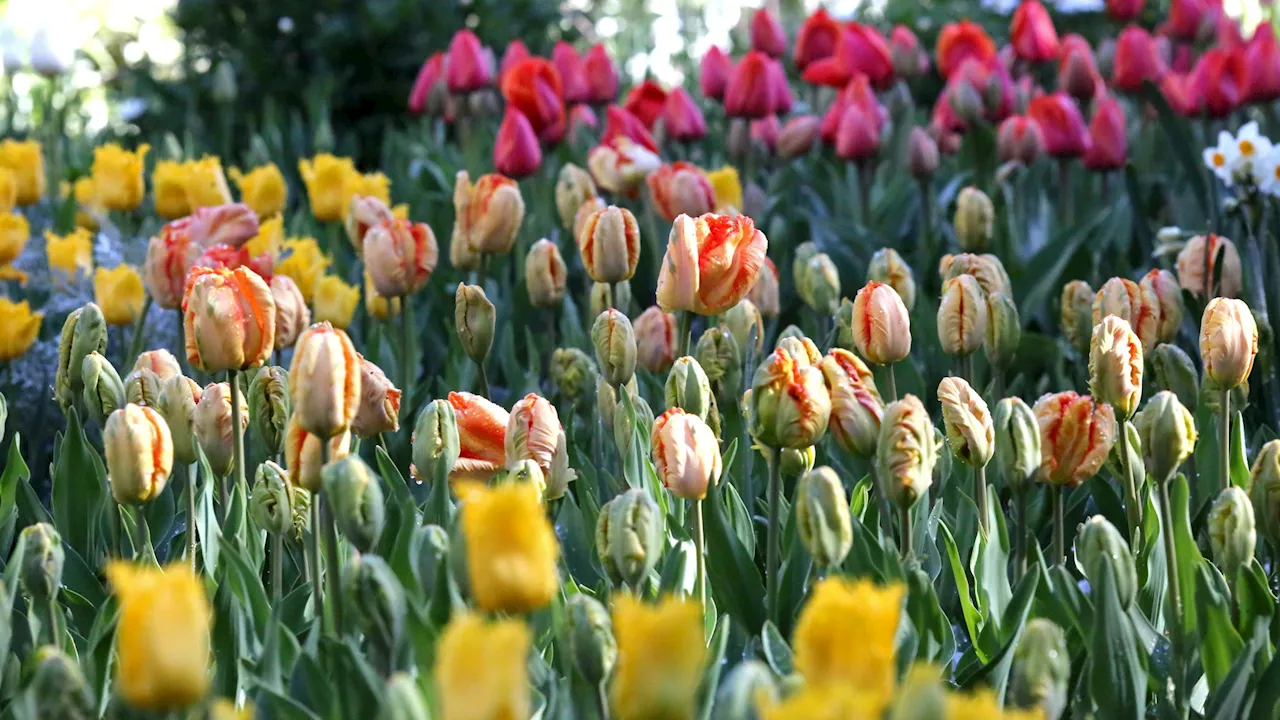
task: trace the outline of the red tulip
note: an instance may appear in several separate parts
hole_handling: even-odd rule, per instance
[[[957,113],[952,101],[952,94],[950,84],[937,98],[931,114],[930,125],[939,132],[951,134],[958,134],[967,131],[968,125]]]
[[[886,115],[874,93],[866,76],[858,73],[838,95],[821,122],[820,135],[824,143],[835,146],[840,123],[848,105],[856,105],[862,112],[864,117],[874,123],[877,134],[881,131],[886,120]]]
[[[1111,82],[1114,87],[1120,90],[1131,92],[1140,92],[1144,81],[1158,81],[1164,72],[1153,38],[1146,30],[1135,25],[1128,27],[1121,32],[1118,38],[1114,56]]]
[[[773,112],[779,114],[787,114],[792,110],[793,98],[788,80],[782,64],[779,60],[771,59],[767,65],[767,75],[773,99]]]
[[[647,80],[632,88],[623,103],[623,107],[637,117],[647,129],[652,130],[656,121],[661,113],[667,97],[667,92],[657,83],[651,80]]]
[[[1075,102],[1064,92],[1058,92],[1034,99],[1029,103],[1027,115],[1040,126],[1047,154],[1057,158],[1067,158],[1083,155],[1089,147],[1089,133],[1079,109]]]
[[[717,46],[712,46],[703,56],[700,65],[700,90],[704,97],[714,100],[723,100],[730,78],[734,70],[734,65],[730,57]]]
[[[654,139],[642,122],[630,112],[623,108],[615,105],[607,108],[605,128],[601,143],[607,144],[616,137],[625,137],[655,154],[659,151]]]
[[[992,40],[978,24],[967,20],[945,25],[939,34],[935,53],[938,69],[943,78],[948,78],[961,64],[964,59],[971,57],[975,58],[985,67],[996,55],[996,49]]]
[[[668,95],[663,109],[662,118],[667,137],[674,140],[684,142],[700,140],[707,135],[707,126],[703,114],[687,91],[680,87],[675,87]]]
[[[561,81],[558,71],[548,60],[532,57],[519,62],[509,70],[503,80],[502,91],[507,103],[517,109],[526,117],[535,133],[546,140],[563,134],[566,118]]]
[[[750,37],[752,50],[764,53],[775,58],[779,58],[786,54],[786,38],[782,27],[773,14],[766,9],[762,8],[755,11],[750,22]]]
[[[1053,22],[1044,6],[1037,0],[1023,0],[1013,14],[1010,31],[1012,45],[1019,58],[1032,62],[1044,62],[1057,57],[1059,50],[1059,40]]]
[[[197,259],[192,267],[204,267],[216,269],[224,268],[228,270],[234,270],[240,267],[246,267],[260,276],[265,282],[270,283],[273,274],[274,258],[268,253],[264,253],[250,259],[247,247],[238,248],[227,244],[217,244],[206,249]]]
[[[572,134],[585,127],[593,129],[597,128],[599,125],[597,116],[590,106],[585,104],[580,104],[573,106],[570,112],[569,123],[569,132]]]
[[[1242,103],[1249,81],[1249,71],[1245,64],[1242,53],[1218,49],[1213,49],[1206,52],[1198,61],[1192,74],[1203,98],[1204,108],[1210,116],[1220,118],[1229,114]]]
[[[1274,31],[1269,23],[1263,23],[1257,27],[1253,36],[1242,51],[1245,65],[1248,69],[1248,84],[1245,96],[1249,102],[1270,102],[1280,97],[1280,52]]]
[[[465,94],[477,91],[491,85],[493,81],[492,67],[485,55],[485,51],[478,37],[472,31],[463,29],[455,33],[450,43],[448,53],[449,60],[446,72],[447,84],[450,92],[454,94]]]
[[[752,50],[741,60],[733,71],[724,95],[725,112],[732,117],[760,118],[777,111],[776,100],[776,92],[772,85],[776,77],[771,69],[771,58],[763,53]]]
[[[777,154],[784,159],[791,158],[806,154],[810,151],[819,133],[821,121],[816,116],[808,115],[799,115],[791,117],[780,131],[777,142]]]
[[[896,76],[907,78],[915,77],[924,74],[928,68],[928,60],[927,55],[921,47],[918,38],[911,29],[903,25],[896,25],[892,30],[888,42]]]
[[[501,60],[499,75],[499,81],[500,85],[505,83],[505,80],[510,70],[522,61],[532,56],[522,40],[515,39],[508,44]]]
[[[1247,44],[1241,32],[1241,27],[1237,20],[1228,17],[1224,14],[1220,14],[1217,19],[1214,44],[1216,48],[1232,50],[1242,48]],[[1259,25],[1260,29],[1265,25]]]
[[[532,175],[539,168],[542,158],[542,154],[538,139],[529,121],[519,110],[512,106],[508,106],[495,141],[493,159],[495,171],[516,180]]]
[[[1169,72],[1164,75],[1160,82],[1160,88],[1164,97],[1172,109],[1181,116],[1188,117],[1199,117],[1203,104],[1203,100],[1199,86],[1194,75]]]
[[[433,91],[441,85],[444,75],[445,56],[443,52],[435,52],[422,66],[416,78],[408,100],[408,110],[414,114],[423,114],[427,109],[428,101]]]
[[[842,32],[841,26],[824,8],[820,8],[804,20],[799,30],[796,41],[793,58],[796,67],[803,72],[809,64],[828,57],[834,54]]]
[[[1089,126],[1090,144],[1084,158],[1084,163],[1087,169],[1103,172],[1118,169],[1124,165],[1127,152],[1127,135],[1126,120],[1123,110],[1115,98],[1108,96],[1099,101]]]
[[[584,70],[588,92],[587,101],[596,104],[604,104],[612,102],[617,97],[619,84],[618,71],[603,44],[596,43],[586,55],[584,62]]]
[[[1106,9],[1111,18],[1117,22],[1124,23],[1130,22],[1134,20],[1141,14],[1145,0],[1106,0]]]
[[[878,153],[880,140],[880,130],[875,118],[869,117],[859,105],[850,104],[844,110],[838,126],[835,145],[837,156],[847,161],[860,161],[873,157]]]
[[[1093,52],[1087,41],[1080,35],[1072,34],[1063,38],[1058,73],[1058,87],[1082,103],[1094,97],[1102,86],[1102,81],[1097,69]]]
[[[1005,119],[999,127],[997,135],[997,152],[1001,162],[1015,161],[1027,166],[1033,164],[1043,151],[1043,138],[1038,124],[1026,116],[1014,115]]]
[[[1178,40],[1194,41],[1204,32],[1210,32],[1216,27],[1218,18],[1222,13],[1221,0],[1171,0],[1168,17],[1163,29],[1170,36]]]
[[[851,22],[843,30],[835,50],[831,56],[813,63],[803,72],[805,82],[832,87],[844,87],[856,71],[866,75],[876,87],[882,89],[891,84],[894,78],[894,62],[888,45],[878,31],[869,26]]]
[[[774,154],[777,148],[778,140],[781,129],[781,125],[776,115],[769,115],[762,119],[754,120],[750,123],[750,135],[753,140],[760,143],[770,155]]]
[[[589,96],[586,78],[582,60],[573,46],[563,41],[558,41],[553,48],[551,59],[561,77],[564,98],[567,103],[574,104],[587,101]]]

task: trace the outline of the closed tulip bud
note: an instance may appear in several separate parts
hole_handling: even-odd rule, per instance
[[[654,421],[651,440],[653,459],[657,473],[663,484],[675,496],[690,500],[701,500],[706,494],[709,484],[718,482],[722,468],[718,442],[710,427],[696,415],[676,407],[669,410]]]
[[[754,372],[752,392],[748,409],[748,421],[751,435],[762,445],[768,448],[803,448],[816,444],[826,430],[832,408],[832,402],[821,371],[810,363],[807,357],[795,358],[786,349],[778,348]]]
[[[987,248],[993,232],[994,214],[994,206],[989,197],[976,187],[968,186],[961,191],[956,202],[956,211],[953,219],[956,235],[962,249],[966,252],[981,252]]]
[[[285,534],[293,527],[292,494],[286,470],[274,462],[266,461],[257,468],[249,502],[250,515],[258,526],[270,534],[274,535]]]
[[[338,527],[346,538],[362,553],[372,552],[382,532],[385,516],[383,492],[378,479],[366,463],[357,456],[349,455],[329,463],[322,468],[321,475],[324,491],[332,504],[332,510]]]
[[[821,252],[814,241],[807,241],[795,247],[792,263],[792,269],[793,281],[797,291],[805,285],[809,260]]]
[[[799,478],[812,470],[816,461],[816,452],[813,446],[797,449],[786,448],[782,450],[778,459],[780,475],[784,478]],[[765,450],[766,458],[773,452]]]
[[[1080,352],[1087,351],[1090,344],[1094,322],[1092,320],[1092,306],[1096,294],[1085,281],[1075,280],[1064,285],[1061,297],[1061,328],[1065,337]]]
[[[539,497],[546,501],[547,484],[545,475],[540,467],[532,460],[522,460],[517,463],[506,473],[506,481],[530,484],[538,489]]]
[[[160,378],[156,373],[145,368],[132,371],[126,378],[124,384],[126,401],[133,404],[153,406],[157,406],[160,390]],[[86,392],[88,388],[86,383]]]
[[[589,302],[589,308],[592,315],[597,317],[604,311],[612,308],[624,311],[631,305],[631,292],[629,280],[618,283],[593,283],[591,290]]]
[[[780,159],[791,159],[807,154],[813,146],[818,136],[821,122],[820,118],[810,115],[801,115],[790,118],[780,131],[777,142],[777,154]]]
[[[1000,124],[997,137],[997,150],[1001,162],[1017,162],[1024,166],[1032,166],[1043,152],[1044,141],[1039,125],[1028,117],[1016,115],[1007,118]]]
[[[615,585],[624,584],[632,588],[639,588],[656,566],[663,550],[664,522],[659,506],[645,490],[635,487],[620,494],[601,507],[595,530],[596,549],[601,563],[610,579]]]
[[[634,374],[637,361],[637,343],[636,332],[625,314],[615,309],[609,309],[599,314],[591,330],[591,336],[600,370],[609,385],[615,386],[626,383]]]
[[[663,312],[658,306],[652,306],[637,318],[634,325],[637,353],[637,361],[640,366],[653,373],[666,372],[672,365],[677,344],[677,322],[673,314]]]
[[[428,404],[419,415],[415,423],[412,439],[412,460],[418,476],[433,482],[445,477],[452,470],[460,455],[460,442],[457,418],[454,408],[447,400],[437,399]]]
[[[285,275],[274,275],[270,282],[270,289],[276,307],[274,348],[279,349],[293,346],[302,331],[311,324],[311,310],[293,279]]]
[[[1242,287],[1242,266],[1239,252],[1231,239],[1211,234],[1193,237],[1178,254],[1175,265],[1180,286],[1199,298],[1204,298],[1206,289],[1211,281],[1214,285],[1214,295],[1236,298]]]
[[[1234,578],[1238,569],[1250,563],[1253,559],[1256,542],[1256,528],[1253,508],[1244,490],[1234,485],[1220,492],[1209,511],[1208,530],[1214,562],[1227,578]]]
[[[999,474],[1016,493],[1028,488],[1041,464],[1041,441],[1035,415],[1020,397],[1009,397],[998,401],[993,416],[996,466]]]
[[[762,314],[754,303],[748,299],[744,299],[724,314],[721,319],[723,324],[733,336],[739,347],[745,353],[751,351],[758,354],[764,349],[765,331]]]
[[[778,272],[773,262],[766,257],[758,275],[755,283],[744,300],[754,303],[761,317],[772,319],[777,316],[780,311],[780,293]]]
[[[1097,474],[1117,438],[1117,426],[1114,412],[1110,405],[1095,402],[1094,398],[1067,391],[1042,396],[1033,407],[1040,433],[1041,445],[1041,463],[1038,480],[1057,486],[1075,487]]]
[[[376,658],[389,665],[393,664],[395,654],[404,634],[407,611],[407,601],[402,583],[384,559],[374,554],[356,555],[343,576],[343,590],[346,601],[345,606],[351,609],[352,625],[363,637]],[[378,483],[374,481],[372,486],[377,487]]]
[[[1123,420],[1131,417],[1138,407],[1141,397],[1144,364],[1142,343],[1126,321],[1115,315],[1107,315],[1094,329],[1091,343],[1089,365],[1091,393],[1100,401],[1110,404]]]
[[[33,716],[50,720],[87,720],[98,715],[90,688],[76,660],[53,645],[46,645],[34,650],[23,670],[26,683],[22,695]]]
[[[1188,354],[1179,347],[1172,344],[1160,344],[1150,358],[1150,364],[1153,375],[1153,385],[1156,389],[1172,391],[1183,405],[1191,409],[1195,409],[1200,393],[1199,375],[1194,363]]]
[[[668,408],[679,408],[706,421],[714,406],[709,379],[701,366],[694,357],[686,356],[676,360],[672,367],[665,384],[665,402]]]
[[[960,275],[945,282],[940,306],[937,315],[937,323],[940,343],[943,351],[953,355],[963,356],[971,354],[981,347],[986,337],[988,321],[988,309],[982,288],[974,277],[969,275]]]
[[[1280,545],[1280,440],[1271,440],[1261,447],[1251,469],[1251,498],[1257,523],[1265,538],[1274,545]]]
[[[501,255],[508,253],[513,245],[524,217],[525,205],[518,186],[514,180],[495,173],[482,176],[473,185],[466,170],[459,172],[456,178],[454,200],[456,218],[451,243],[464,245],[463,255],[477,256],[482,254]],[[451,245],[451,260],[454,251]]]
[[[724,326],[709,327],[699,339],[695,348],[695,358],[704,371],[716,398],[721,405],[735,402],[742,388],[742,362],[741,352],[734,337]]]
[[[938,144],[925,128],[917,126],[912,128],[909,138],[908,147],[908,164],[911,173],[915,178],[923,180],[931,178],[938,168],[940,161]]]
[[[126,398],[124,385],[115,369],[107,359],[97,352],[90,352],[83,360],[81,374],[84,389],[83,396],[85,404],[91,416],[101,423],[112,413],[126,404]]]
[[[61,586],[65,556],[60,535],[52,525],[43,522],[31,525],[22,530],[21,536],[25,541],[25,553],[23,557],[20,577],[23,589],[28,598],[35,604],[43,604],[55,599]]]
[[[1140,340],[1144,351],[1152,351],[1158,341],[1160,317],[1160,305],[1153,288],[1122,278],[1110,278],[1098,292],[1094,299],[1092,310],[1092,321],[1095,326],[1103,321],[1106,316],[1113,315],[1125,320]]]
[[[556,244],[544,238],[533,244],[525,260],[525,275],[530,304],[539,308],[552,308],[560,305],[565,293],[568,273],[566,264]]]
[[[717,205],[717,197],[710,181],[701,169],[689,162],[680,161],[670,164],[664,164],[648,176],[646,180],[654,209],[665,221],[673,221],[681,214],[695,217],[714,211]]]
[[[391,676],[387,683],[386,691],[379,720],[430,720],[431,716],[428,704],[416,679],[407,672],[397,672]]]
[[[998,368],[1006,368],[1011,365],[1021,340],[1021,325],[1017,307],[1012,298],[1002,293],[994,293],[987,297],[988,318],[986,334],[983,346],[985,355],[992,366]]]
[[[910,319],[905,305],[894,289],[886,284],[873,281],[867,283],[856,295],[852,310],[853,341],[859,353],[870,362],[882,365],[893,364],[906,358],[910,353],[911,346]]]
[[[405,297],[416,293],[427,283],[436,266],[438,259],[438,247],[434,233],[428,225],[399,219],[384,220],[365,234],[363,255],[366,269],[378,294],[387,297]]]
[[[868,265],[867,278],[869,282],[873,281],[889,285],[897,292],[904,305],[909,309],[914,306],[916,291],[916,285],[912,269],[905,262],[897,251],[891,248],[882,248],[874,253]]]
[[[1010,678],[1008,702],[1016,707],[1027,708],[1039,707],[1047,720],[1058,720],[1066,706],[1071,672],[1070,656],[1063,630],[1048,618],[1034,618],[1028,622],[1015,650]]]
[[[597,413],[606,432],[612,432],[615,412],[619,405],[618,392],[616,386],[610,384],[603,375],[597,377],[596,390]],[[623,386],[630,397],[634,397],[639,390],[634,376]]]
[[[179,463],[188,464],[197,460],[193,422],[196,407],[203,393],[203,389],[192,380],[180,375],[169,379],[162,386],[157,409],[161,414],[170,430],[173,447],[174,459]]]
[[[1084,575],[1096,586],[1103,570],[1103,556],[1107,559],[1115,574],[1115,585],[1122,607],[1128,608],[1135,600],[1139,586],[1132,551],[1117,529],[1103,515],[1094,515],[1082,524],[1076,539],[1076,558]]]
[[[147,369],[153,371],[158,377],[162,384],[173,376],[181,375],[181,369],[175,357],[167,349],[158,349],[142,352],[137,359],[132,370]]]
[[[1182,404],[1173,392],[1162,391],[1155,394],[1135,418],[1134,422],[1145,457],[1146,468],[1156,480],[1162,482],[1172,477],[1184,461],[1192,455],[1198,436],[1193,415]]]
[[[533,459],[550,477],[557,451],[558,437],[563,431],[555,406],[543,397],[530,393],[514,405],[509,415],[504,448],[507,466],[512,467],[522,459]]]
[[[487,297],[483,288],[477,285],[459,284],[455,296],[455,322],[458,335],[465,353],[475,362],[483,363],[489,354],[492,344],[496,320],[496,310]]]
[[[1183,317],[1182,291],[1175,276],[1167,270],[1155,269],[1143,277],[1139,284],[1144,288],[1149,288],[1151,294],[1155,296],[1160,309],[1156,335],[1159,342],[1166,343],[1175,339]]]
[[[628,209],[610,206],[599,210],[587,218],[577,238],[578,247],[587,273],[595,282],[614,283],[630,279],[635,272],[640,252],[640,233],[636,219]]]
[[[296,346],[289,375],[289,382],[293,411],[301,427],[309,433],[330,439],[349,430],[359,405],[362,390],[359,357],[346,333],[323,321],[308,328],[300,337]]]
[[[557,391],[562,398],[577,406],[587,399],[597,374],[596,365],[586,353],[577,348],[558,348],[553,352],[549,368],[549,374]]]
[[[396,432],[399,428],[399,419],[402,391],[397,389],[378,366],[360,356],[361,390],[359,404],[350,428],[360,438],[371,438],[385,432]]]
[[[247,396],[249,412],[250,424],[270,456],[281,452],[290,411],[290,396],[287,370],[278,366],[268,366],[260,370],[254,377],[249,387]]]
[[[838,307],[840,295],[840,284],[839,273],[830,257],[824,253],[818,253],[811,258],[807,264],[804,286],[799,289],[802,298],[817,312],[822,315],[833,315]]]
[[[262,364],[274,349],[275,305],[271,290],[257,273],[244,266],[233,270],[197,267],[188,275],[183,303],[184,323],[187,356],[191,365],[210,374],[226,370],[246,370]]]
[[[1012,285],[1008,275],[998,257],[991,254],[960,253],[953,255],[944,255],[939,264],[939,273],[943,283],[952,278],[962,275],[970,275],[975,278],[985,294],[1001,293],[1012,296]]]
[[[325,445],[320,436],[307,431],[299,424],[297,414],[291,415],[286,432],[284,455],[291,485],[299,486],[312,493],[319,492],[322,487],[322,471],[326,464]],[[332,462],[347,456],[350,451],[350,431],[346,431],[327,440],[327,462]]]
[[[111,490],[114,500],[119,504],[140,504],[152,500],[164,490],[172,470],[173,448],[168,426],[158,412],[152,408],[134,405],[126,405],[110,414],[103,431],[103,441]]]
[[[385,221],[394,220],[393,212],[381,198],[369,195],[356,194],[351,197],[345,218],[345,227],[347,235],[358,256],[363,254],[365,238],[370,230]]]
[[[569,647],[569,653],[574,665],[591,686],[599,686],[610,674],[617,658],[617,647],[613,636],[611,619],[608,611],[599,601],[589,596],[580,593],[571,596],[565,606],[565,631]]]
[[[852,533],[850,507],[842,483],[834,470],[824,466],[808,472],[801,478],[797,487],[795,505],[797,531],[803,544],[820,568],[839,567],[852,546]]]
[[[927,493],[931,484],[934,465],[938,454],[934,441],[934,427],[920,400],[908,393],[901,399],[886,406],[877,445],[876,470],[882,487],[888,498],[899,508],[910,508],[921,497]]]
[[[219,477],[225,476],[231,471],[234,459],[234,435],[235,429],[232,420],[232,402],[229,382],[211,384],[205,387],[192,417],[192,425],[195,436],[215,475]],[[248,427],[248,416],[242,413],[240,433]]]
[[[720,314],[731,308],[743,299],[755,283],[766,254],[768,244],[764,234],[757,229],[750,217],[707,214],[697,218],[681,215],[673,224],[658,281],[657,298],[659,306],[666,312],[689,311],[703,315]]]
[[[620,447],[628,447],[633,435],[637,432],[643,437],[650,437],[655,416],[647,401],[639,394],[628,391],[628,395],[634,414],[634,418],[623,402],[619,401],[615,406],[613,422],[613,428],[615,443]]]
[[[952,452],[961,460],[974,467],[985,467],[993,455],[995,442],[993,422],[987,405],[980,395],[965,380],[955,377],[946,377],[941,382],[936,393],[941,404],[945,430]]]
[[[848,350],[837,348],[832,350],[821,360],[821,368],[831,399],[832,409],[829,422],[834,437],[839,445],[848,452],[867,457],[874,455],[878,438],[884,405],[870,370],[858,357]]]
[[[1251,372],[1259,346],[1257,325],[1249,308],[1243,301],[1219,297],[1210,301],[1202,316],[1199,345],[1205,376],[1211,380],[1216,389],[1232,389],[1246,382]]]
[[[62,329],[59,342],[59,358],[55,381],[55,396],[64,412],[71,407],[84,390],[82,371],[85,357],[91,353],[105,353],[107,341],[107,324],[101,310],[95,303],[88,303],[69,314]]]
[[[558,213],[565,230],[574,231],[577,214],[584,203],[597,198],[597,189],[589,173],[572,163],[566,163],[559,172],[555,190],[555,199]]]

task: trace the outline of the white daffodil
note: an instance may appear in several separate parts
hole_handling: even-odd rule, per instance
[[[1251,121],[1242,126],[1234,139],[1237,153],[1232,169],[1232,173],[1238,180],[1245,181],[1253,175],[1253,164],[1260,158],[1265,156],[1271,152],[1273,145],[1268,138],[1260,134],[1257,122]]]
[[[1232,173],[1239,151],[1236,141],[1229,132],[1221,131],[1218,136],[1218,142],[1216,146],[1207,148],[1203,151],[1203,158],[1206,166],[1214,172],[1226,185],[1231,186],[1234,182]]]
[[[1280,146],[1271,148],[1266,154],[1257,157],[1252,166],[1252,172],[1254,181],[1260,191],[1275,196],[1280,196]]]

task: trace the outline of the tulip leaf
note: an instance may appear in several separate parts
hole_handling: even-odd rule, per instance
[[[710,640],[707,655],[707,667],[700,686],[699,693],[700,720],[709,720],[713,709],[716,692],[724,664],[726,650],[732,625],[730,617],[726,614],[720,616]]]
[[[282,720],[321,720],[321,716],[316,714],[296,700],[283,694],[276,690],[266,686],[259,686],[256,696],[256,705],[261,708],[264,715]]]
[[[680,591],[685,575],[685,569],[687,565],[688,556],[685,552],[674,550],[665,553],[659,575],[659,596]]]
[[[109,681],[114,660],[115,637],[119,613],[119,608],[114,598],[108,598],[99,606],[97,615],[87,637],[83,662],[86,677],[96,706],[102,707],[108,696]]]
[[[1234,658],[1229,671],[1218,687],[1210,692],[1205,705],[1204,717],[1208,720],[1234,720],[1243,716],[1254,687],[1255,667],[1256,658],[1269,641],[1266,626],[1258,626],[1254,630],[1249,642]]]
[[[1264,626],[1269,628],[1275,621],[1276,609],[1276,599],[1270,589],[1267,575],[1257,558],[1253,558],[1249,564],[1238,569],[1235,587],[1235,598],[1239,608],[1239,617],[1237,625],[1243,633],[1250,634],[1255,626]]]
[[[979,682],[989,685],[995,692],[1000,703],[1004,705],[1015,654],[1024,630],[1041,581],[1041,571],[1039,565],[1031,567],[1019,582],[1001,623],[1006,633],[998,651],[993,654],[990,661],[974,672],[961,686],[970,687]]]
[[[7,460],[3,472],[0,476],[0,550],[10,548],[17,526],[18,516],[17,505],[19,481],[30,479],[31,473],[21,453],[21,433],[15,432],[11,441]],[[0,434],[4,429],[0,428]]]
[[[980,611],[976,608],[971,594],[967,571],[960,559],[956,544],[947,523],[943,520],[939,522],[940,533],[946,548],[947,557],[951,568],[958,592],[966,628],[971,642],[980,662],[985,664],[989,659],[989,655],[980,644],[980,632],[984,619]]]
[[[592,586],[602,579],[597,572],[592,562],[595,555],[594,528],[589,532],[584,525],[582,514],[572,493],[567,493],[562,499],[556,518],[554,528],[560,543],[562,557],[569,572],[578,582]]]
[[[731,526],[720,483],[711,486],[704,504],[708,580],[715,597],[730,615],[738,619],[749,633],[758,633],[765,619],[764,584],[753,557],[748,553]]]
[[[422,585],[415,573],[416,561],[415,533],[420,524],[419,511],[404,479],[384,448],[380,446],[375,451],[379,473],[390,490],[387,506],[386,527],[379,542],[379,551],[387,557],[390,565],[406,591],[420,596]]]
[[[1196,588],[1195,609],[1199,631],[1201,658],[1210,692],[1214,692],[1222,684],[1229,672],[1233,661],[1244,649],[1244,642],[1232,624],[1230,601],[1225,582],[1215,567],[1205,559],[1197,563],[1195,579]]]
[[[1089,676],[1090,694],[1098,710],[1099,717],[1140,720],[1144,717],[1146,700],[1146,675],[1138,649],[1137,638],[1131,621],[1120,602],[1115,571],[1111,559],[1104,554],[1100,560],[1100,570],[1093,586],[1093,596],[1096,609],[1089,644],[1090,651]]]
[[[918,638],[918,644],[913,659],[925,662],[946,662],[954,652],[955,642],[951,624],[941,606],[928,574],[923,570],[916,568],[907,571],[907,583],[909,591],[906,608],[907,612]]]
[[[271,613],[271,606],[261,580],[259,572],[252,568],[240,549],[240,543],[234,539],[224,545],[222,557],[225,561],[221,567],[223,581],[230,584],[232,591],[249,611],[253,619],[257,638],[264,636]]]
[[[765,659],[770,668],[780,677],[788,677],[795,672],[795,664],[794,653],[775,624],[771,621],[766,621],[761,634],[761,645]]]
[[[1259,674],[1256,686],[1256,694],[1253,700],[1252,709],[1248,717],[1252,720],[1272,720],[1280,715],[1280,653],[1276,653],[1264,671]]]
[[[98,557],[102,547],[98,536],[108,504],[108,494],[106,470],[101,458],[87,439],[77,412],[72,407],[67,414],[67,428],[60,445],[52,476],[51,506],[56,525],[66,542],[83,557]]]
[[[217,481],[213,474],[207,458],[202,451],[198,451],[200,472],[197,474],[204,479],[197,498],[196,524],[204,570],[206,574],[212,576],[217,569],[222,535],[218,522],[214,502],[214,485]]]
[[[1196,596],[1197,592],[1197,569],[1204,560],[1193,534],[1188,510],[1189,495],[1187,481],[1180,473],[1171,483],[1169,488],[1178,576],[1183,614],[1182,622],[1183,631],[1187,637],[1195,637],[1197,630]]]
[[[989,535],[983,538],[980,533],[969,561],[977,591],[978,607],[983,617],[990,619],[1000,636],[1000,620],[1011,599],[1012,593],[1008,578],[1009,540],[1003,520],[1003,513],[995,500],[998,496],[993,487],[988,486],[988,497],[992,499],[987,508]]]
[[[239,689],[239,659],[246,656],[241,640],[242,624],[241,612],[229,583],[219,583],[213,597],[213,624],[211,636],[213,653],[216,662],[214,686],[216,695],[224,697],[235,697]]]
[[[1230,440],[1231,444],[1229,460],[1229,475],[1232,485],[1243,489],[1247,494],[1250,490],[1252,483],[1250,468],[1246,456],[1247,445],[1243,421],[1243,412],[1234,412],[1232,417],[1231,436]]]

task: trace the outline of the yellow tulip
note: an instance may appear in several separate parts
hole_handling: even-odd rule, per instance
[[[255,708],[251,702],[242,708],[237,708],[233,701],[225,698],[216,698],[211,705],[209,713],[209,720],[254,720],[255,714]]]
[[[350,324],[360,300],[360,291],[358,287],[346,283],[340,277],[332,275],[323,275],[315,282],[313,301],[315,322],[329,322],[335,327],[345,330]]]
[[[26,280],[26,274],[12,267],[11,263],[15,261],[23,250],[30,234],[29,226],[25,217],[19,213],[7,212],[0,215],[0,280],[8,280],[15,279],[25,284]],[[4,174],[4,170],[0,170],[0,175]]]
[[[621,720],[691,720],[694,716],[696,699],[706,662],[702,607],[695,602],[669,597],[653,606],[627,594],[614,595],[613,620],[618,656],[612,687],[611,702],[615,716]]]
[[[527,658],[531,643],[530,632],[522,621],[511,619],[487,622],[477,614],[455,615],[440,637],[436,659],[435,673],[444,720],[496,720],[526,718],[530,716],[530,706]]]
[[[400,203],[391,208],[393,217],[397,219],[407,220],[409,216],[409,205],[406,203]]]
[[[6,139],[0,143],[0,166],[8,169],[13,173],[16,192],[16,201],[18,205],[30,205],[38,202],[44,193],[46,184],[44,162],[41,143],[33,140],[21,141]]]
[[[343,219],[347,210],[350,196],[347,191],[349,177],[358,175],[351,158],[340,158],[324,152],[312,158],[299,161],[299,170],[305,184],[312,212],[316,219],[327,222],[339,221]]]
[[[366,312],[372,317],[378,320],[383,321],[399,315],[401,308],[401,301],[400,297],[388,298],[378,294],[372,282],[372,278],[366,269],[364,275],[365,281],[364,285]]]
[[[145,291],[140,273],[133,265],[121,264],[111,269],[97,268],[93,278],[95,301],[99,304],[108,323],[112,325],[129,325],[135,322],[142,309],[145,298]]]
[[[162,217],[169,220],[185,217],[190,214],[192,208],[187,193],[189,169],[184,163],[166,160],[156,163],[152,176],[152,184],[153,200],[156,213]]]
[[[884,710],[888,703],[888,697],[876,692],[848,686],[806,686],[777,704],[760,703],[758,708],[762,720],[877,720],[884,716]]]
[[[803,675],[807,686],[832,686],[849,685],[887,697],[892,693],[896,675],[894,640],[902,611],[903,587],[897,584],[882,589],[865,580],[853,582],[832,577],[819,583],[799,616],[793,637],[796,670]]]
[[[105,209],[98,192],[97,183],[93,176],[85,176],[76,180],[73,187],[73,194],[76,201],[76,225],[95,232],[99,227],[99,217],[104,213]]]
[[[725,166],[719,169],[706,173],[716,197],[717,212],[724,213],[730,208],[741,211],[743,202],[741,182],[737,171],[733,166]]]
[[[211,609],[202,580],[184,563],[175,563],[163,571],[114,561],[108,566],[107,574],[120,605],[116,639],[116,686],[126,701],[136,708],[163,711],[187,708],[203,698],[210,684],[209,672]]]
[[[4,167],[0,167],[0,211],[7,213],[11,212],[17,204],[17,186],[15,174],[9,169]]]
[[[268,163],[252,170],[246,174],[241,172],[238,168],[232,168],[229,174],[240,190],[242,201],[246,204],[262,219],[280,214],[286,207],[288,188],[282,173],[274,163]]]
[[[343,188],[343,208],[350,207],[351,198],[358,195],[377,198],[385,205],[390,206],[390,179],[381,172],[362,174],[353,172],[346,177]]]
[[[1030,710],[1022,710],[1011,708],[1003,708],[995,693],[991,689],[984,688],[971,693],[948,692],[945,699],[946,719],[951,720],[1036,720],[1045,716],[1040,709]]]
[[[49,231],[45,233],[47,244],[46,251],[50,269],[59,271],[69,276],[75,276],[82,272],[87,274],[93,267],[92,244],[92,235],[87,229],[79,228],[66,236],[58,236]]]
[[[281,258],[275,263],[274,274],[287,275],[293,280],[308,303],[312,302],[316,282],[331,263],[331,259],[324,255],[315,239],[307,236],[285,240],[281,250]]]
[[[192,209],[196,208],[222,205],[232,202],[229,188],[222,168],[220,159],[216,156],[206,156],[198,160],[184,163],[186,174],[186,192],[189,205]]]
[[[280,254],[281,246],[284,241],[283,220],[279,215],[260,222],[257,235],[248,241],[244,246],[250,257],[257,257],[264,254],[274,257]]]
[[[125,151],[119,144],[110,143],[105,145],[95,148],[92,169],[92,176],[99,200],[105,209],[122,211],[135,209],[140,205],[145,195],[145,184],[143,176],[145,157],[151,146],[144,143],[134,152]]]
[[[32,313],[28,302],[24,300],[16,303],[5,297],[0,297],[0,362],[7,362],[24,355],[35,341],[39,333],[44,315],[38,312]]]
[[[530,612],[548,605],[560,586],[557,571],[558,542],[539,497],[539,488],[530,483],[508,483],[491,488],[482,486],[474,488],[463,498],[462,521],[470,580],[477,606],[485,611],[516,613]]]

